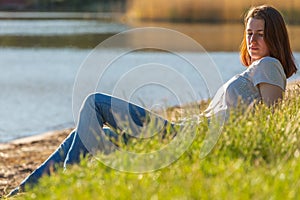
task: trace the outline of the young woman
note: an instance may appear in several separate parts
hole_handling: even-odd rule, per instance
[[[210,117],[216,115],[226,115],[226,111],[237,106],[240,103],[250,106],[258,102],[262,102],[269,106],[273,105],[282,97],[286,87],[286,79],[296,72],[297,70],[290,46],[288,35],[285,23],[280,13],[272,7],[264,5],[250,9],[245,18],[245,30],[240,52],[242,63],[248,68],[242,73],[235,76],[227,82],[220,88],[204,113],[205,116]],[[35,184],[43,174],[50,174],[50,168],[53,169],[54,164],[61,164],[66,165],[79,162],[80,155],[85,155],[89,153],[91,149],[87,149],[87,146],[96,146],[103,151],[107,150],[105,143],[105,137],[102,133],[111,138],[117,138],[118,136],[112,129],[128,129],[137,137],[140,133],[141,127],[150,121],[160,124],[162,128],[172,123],[138,106],[122,100],[103,94],[97,93],[87,97],[81,109],[77,127],[49,158],[23,181],[20,186],[12,191],[9,196],[16,194],[19,190],[23,191],[25,186]],[[113,128],[103,128],[104,123]],[[126,143],[128,139],[126,136],[121,139]],[[95,141],[95,133],[99,139]]]

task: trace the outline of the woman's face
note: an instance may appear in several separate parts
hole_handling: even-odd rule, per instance
[[[264,20],[260,19],[250,18],[247,23],[246,27],[247,45],[248,52],[251,58],[251,62],[252,62],[266,56],[269,56],[270,54],[269,50],[265,42],[264,37],[264,27],[265,23]]]

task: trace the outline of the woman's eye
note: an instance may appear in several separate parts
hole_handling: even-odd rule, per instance
[[[262,33],[255,33],[256,36],[263,37],[264,37],[264,34]],[[254,35],[254,33],[250,32],[249,33],[248,31],[247,36],[251,36]]]

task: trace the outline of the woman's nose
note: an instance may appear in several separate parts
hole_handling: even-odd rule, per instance
[[[250,43],[256,42],[257,40],[257,36],[258,35],[255,34],[251,35],[250,39]]]

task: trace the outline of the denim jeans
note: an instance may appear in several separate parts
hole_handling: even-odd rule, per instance
[[[19,190],[24,191],[26,185],[31,186],[37,183],[40,177],[46,174],[50,175],[50,172],[54,170],[58,167],[62,167],[66,168],[68,164],[78,163],[82,155],[85,156],[95,150],[109,153],[112,151],[111,146],[111,140],[121,140],[126,144],[131,137],[141,137],[141,130],[145,125],[151,122],[155,124],[159,133],[163,137],[165,127],[171,123],[157,115],[139,106],[111,96],[99,93],[95,93],[88,96],[82,105],[80,112],[77,126],[75,130],[71,132],[69,136],[63,141],[53,154],[49,156],[47,160],[42,164],[21,182],[20,186],[13,190],[9,195],[9,197],[19,192]],[[121,136],[115,132],[118,130],[129,133],[130,136],[125,134]],[[109,127],[102,127],[105,125]]]

